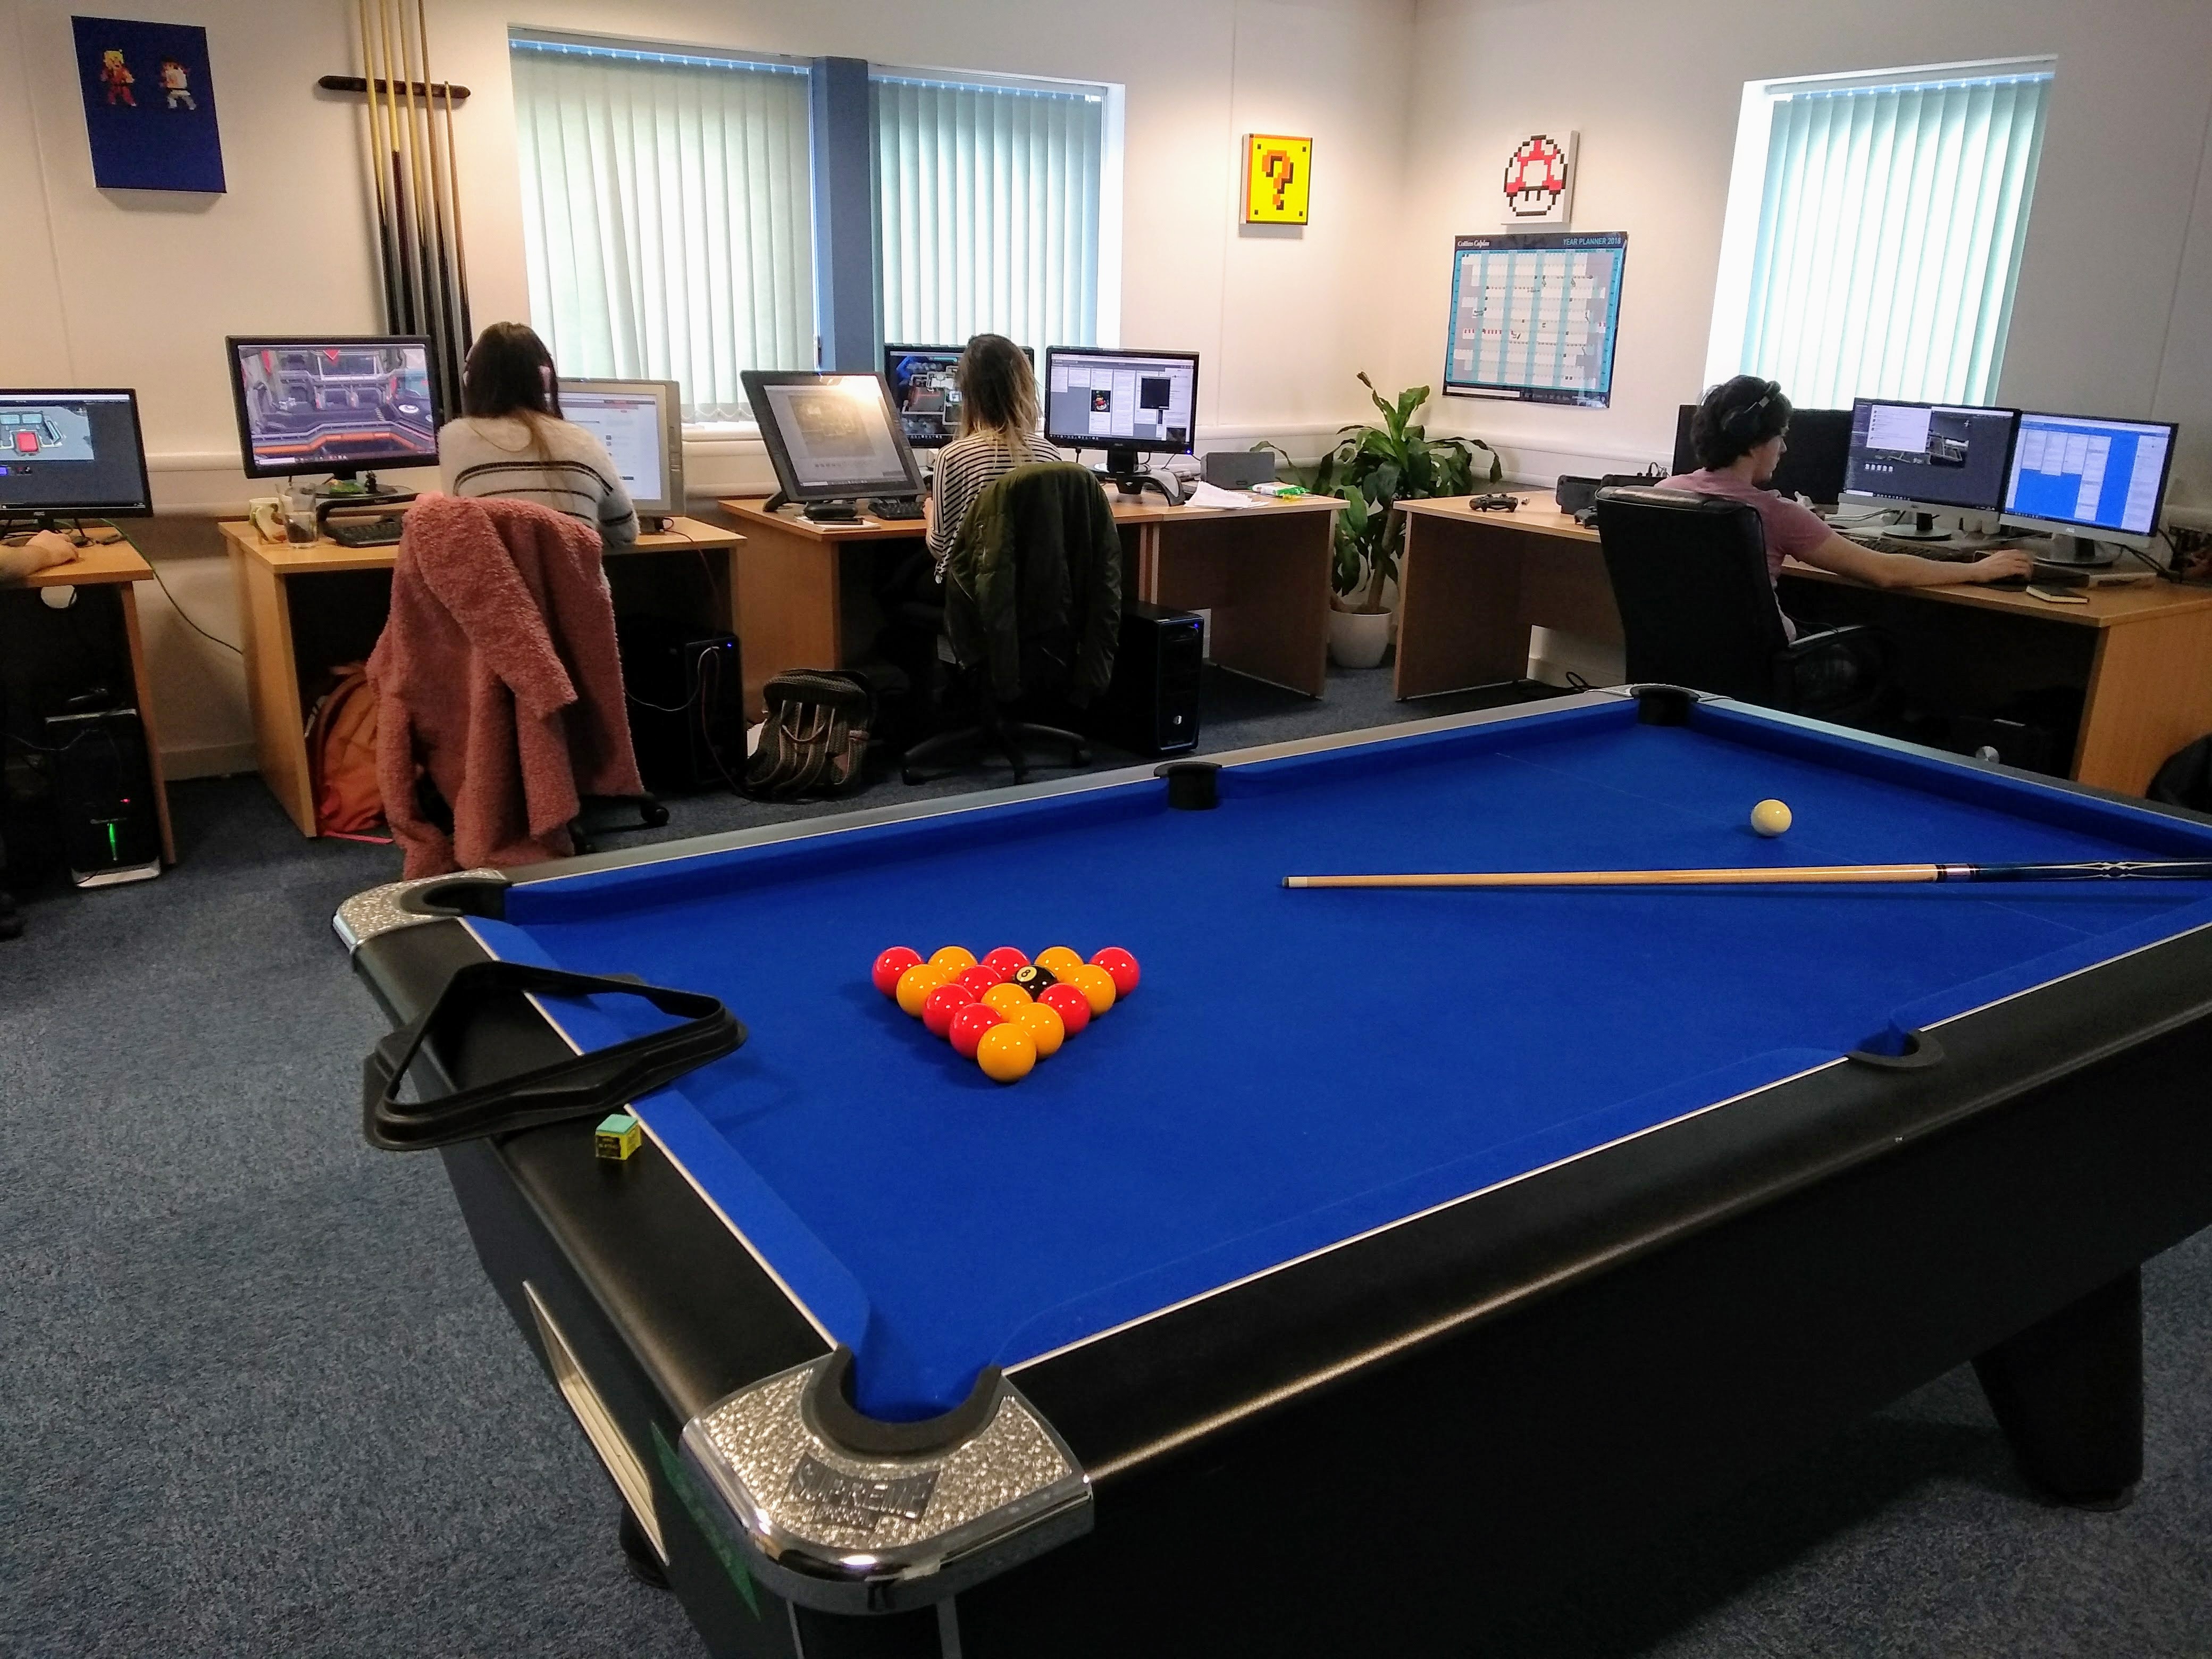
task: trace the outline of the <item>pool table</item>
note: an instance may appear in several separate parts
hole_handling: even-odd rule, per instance
[[[566,861],[374,890],[339,913],[354,965],[397,1027],[421,1019],[458,969],[491,959],[638,978],[720,998],[749,1030],[741,1048],[636,1100],[646,1143],[626,1162],[595,1158],[591,1119],[522,1129],[441,1151],[481,1262],[616,1480],[628,1547],[666,1576],[714,1654],[994,1656],[1470,1651],[1489,1609],[1631,1549],[1923,1382],[1971,1358],[2025,1474],[2055,1498],[2091,1506],[2124,1503],[2141,1474],[2140,1263],[2212,1220],[2212,888],[2190,882],[1492,890],[1288,890],[1286,873],[2207,857],[2212,823],[1693,693],[1646,687]],[[871,985],[881,949],[1131,949],[1142,983],[1019,1083],[994,1084]],[[509,994],[429,1046],[426,1088],[462,1089],[639,1035],[659,1018],[632,999]],[[1796,817],[1779,840],[1751,832],[1749,808],[1775,796]]]

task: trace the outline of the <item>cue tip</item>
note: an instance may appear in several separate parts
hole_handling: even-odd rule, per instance
[[[1309,884],[1307,878],[1301,876],[1287,875],[1282,878],[1282,885],[1286,888],[1303,888]]]

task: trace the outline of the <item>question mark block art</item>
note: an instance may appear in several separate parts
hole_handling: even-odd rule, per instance
[[[1309,213],[1312,146],[1311,138],[1256,134],[1245,139],[1243,223],[1306,225]]]

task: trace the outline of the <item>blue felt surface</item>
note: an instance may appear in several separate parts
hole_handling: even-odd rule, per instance
[[[833,1334],[857,1350],[859,1403],[882,1416],[915,1416],[955,1404],[985,1364],[1012,1364],[1346,1237],[1820,1064],[1845,1051],[2211,921],[2195,884],[1472,893],[1285,890],[1285,872],[2206,856],[2212,835],[2191,824],[1747,717],[1701,712],[1697,729],[1639,726],[1624,703],[1259,763],[1224,773],[1218,811],[1170,811],[1157,782],[529,884],[510,894],[507,923],[477,924],[500,953],[707,990],[727,1000],[752,1031],[741,1052],[643,1103],[647,1125]],[[871,988],[869,963],[892,944],[1131,948],[1144,966],[1142,988],[1017,1086],[994,1085]],[[596,1045],[639,1015],[622,1004],[567,1012],[578,1040]],[[1749,806],[1769,795],[1790,803],[1797,827],[1774,842],[1748,831]]]

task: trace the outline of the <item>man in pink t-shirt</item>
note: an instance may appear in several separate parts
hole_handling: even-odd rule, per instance
[[[1997,550],[1976,561],[1953,562],[1872,550],[1840,537],[1809,509],[1764,487],[1771,480],[1786,447],[1786,430],[1793,407],[1776,381],[1741,375],[1709,390],[1693,417],[1690,437],[1701,469],[1664,479],[1663,487],[1740,500],[1753,507],[1764,522],[1770,580],[1778,577],[1785,557],[1880,587],[1910,587],[1988,582],[2033,574],[2033,558],[2019,550]]]

